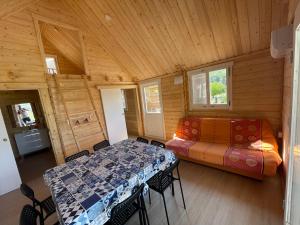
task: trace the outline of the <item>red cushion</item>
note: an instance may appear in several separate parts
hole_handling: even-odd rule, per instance
[[[188,156],[189,154],[189,148],[196,143],[196,142],[188,140],[178,139],[174,139],[167,142],[166,145],[167,148],[172,150],[176,153],[181,155]]]
[[[178,128],[176,134],[177,137],[187,140],[195,141],[199,141],[200,139],[201,119],[196,117],[187,117],[181,120],[180,120]]]

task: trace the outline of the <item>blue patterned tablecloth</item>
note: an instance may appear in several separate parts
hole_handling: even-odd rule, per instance
[[[118,203],[129,197],[134,186],[144,183],[160,170],[164,170],[171,162],[175,161],[175,156],[172,151],[128,139],[115,144],[100,150],[89,156],[84,156],[48,170],[44,173],[44,179],[51,191],[53,199],[57,207],[57,211],[61,224],[68,225],[103,225],[109,218],[111,209]]]

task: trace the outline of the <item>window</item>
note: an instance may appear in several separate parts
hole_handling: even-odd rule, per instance
[[[12,124],[12,125],[15,129],[17,127],[34,126],[36,123],[36,119],[33,110],[33,105],[30,103],[19,103],[21,104],[17,104],[8,106],[8,110]]]
[[[58,67],[57,60],[56,56],[47,56],[45,60],[46,62],[47,70],[48,74],[54,75],[58,74]]]
[[[144,87],[145,108],[147,114],[148,113],[161,113],[161,108],[159,92],[159,87],[157,84],[153,84],[155,85],[152,85]]]
[[[228,64],[224,64],[216,67],[211,67],[203,69],[190,71],[188,73],[189,78],[190,94],[190,109],[209,108],[229,108],[231,102],[230,95],[230,71],[232,63]]]
[[[124,111],[127,111],[127,102],[125,92],[122,88],[121,90],[121,94],[122,102],[122,106]]]

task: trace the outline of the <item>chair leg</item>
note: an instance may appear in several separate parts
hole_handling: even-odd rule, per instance
[[[176,195],[175,194],[174,189],[174,184],[173,180],[171,186],[172,192],[172,196]]]
[[[141,214],[143,214],[142,210],[139,210],[139,219],[140,225],[144,225],[143,219],[143,215]]]
[[[146,207],[145,202],[143,196],[142,198],[142,202],[141,200],[142,204],[143,212],[146,217],[145,225],[150,225],[149,221],[149,217],[148,216]]]
[[[169,225],[169,221],[167,209],[166,204],[164,193],[162,193],[163,200],[164,204],[165,211],[167,219],[167,221],[168,225]]]
[[[180,186],[182,198],[183,201],[184,209],[186,209],[185,201],[184,197],[183,192],[181,181],[181,180],[178,167],[177,168],[177,173]]]
[[[150,188],[148,190],[149,203],[151,206],[151,201]]]

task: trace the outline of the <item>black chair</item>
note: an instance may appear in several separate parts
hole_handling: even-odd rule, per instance
[[[139,142],[142,142],[147,144],[150,142],[146,139],[141,137],[137,137],[137,139],[135,139]]]
[[[22,210],[20,217],[19,225],[44,225],[44,220],[40,212],[33,207],[34,206],[29,205],[25,205]],[[53,225],[59,225],[59,222],[58,222]],[[40,222],[37,222],[38,221]]]
[[[41,215],[43,220],[44,220],[54,213],[56,210],[55,205],[53,201],[51,196],[41,201],[37,200],[35,197],[34,191],[27,185],[22,183],[20,187],[21,192],[32,201],[32,205],[35,209],[38,205],[39,206]],[[45,211],[45,215],[44,217],[44,213]]]
[[[65,158],[65,162],[69,162],[70,161],[81,157],[85,155],[87,156],[89,155],[89,151],[87,150],[83,150],[79,152],[69,156]]]
[[[105,141],[102,141],[98,143],[93,146],[94,151],[97,151],[103,148],[110,146],[110,144],[108,140],[103,140]]]
[[[169,219],[166,204],[164,193],[164,192],[171,184],[172,192],[173,197],[175,195],[174,188],[174,181],[177,180],[179,181],[181,192],[184,208],[185,210],[186,208],[181,181],[178,167],[180,162],[178,158],[176,161],[163,171],[158,172],[158,173],[148,180],[147,183],[149,186],[149,188],[161,194],[163,198],[164,206],[168,224],[169,225]],[[179,177],[173,177],[173,172],[176,168],[177,172],[177,176]],[[148,193],[149,195],[149,201],[151,205],[151,202],[150,189]]]
[[[163,148],[165,148],[166,147],[164,143],[154,140],[151,140],[150,144],[156,146]]]
[[[144,200],[143,195],[144,184],[143,184],[134,189],[132,195],[128,198],[114,207],[112,208],[110,220],[104,225],[123,225],[137,212],[139,212],[139,217],[140,225],[149,225],[149,220],[146,209]]]

